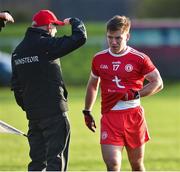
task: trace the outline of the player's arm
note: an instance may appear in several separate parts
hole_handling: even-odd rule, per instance
[[[91,74],[87,85],[85,100],[85,107],[83,111],[85,121],[86,125],[91,131],[95,132],[95,128],[96,128],[95,122],[91,113],[92,108],[95,102],[97,96],[99,85],[99,83],[100,79],[95,77]]]
[[[14,54],[13,53],[11,60],[12,71],[11,84],[11,90],[14,91],[14,94],[16,102],[24,111],[24,105],[23,98],[22,94],[23,96],[23,91],[20,83],[18,79],[17,71],[16,71],[14,62],[13,57]]]
[[[89,78],[89,80],[87,86],[85,100],[85,110],[87,110],[91,111],[96,99],[98,91],[99,85],[99,83],[100,79],[93,76],[92,77],[92,73]]]
[[[17,78],[17,76],[15,72],[15,71],[12,72],[11,85],[11,90],[14,91],[14,96],[17,104],[24,110],[25,110],[24,108],[23,95],[22,97],[23,93],[23,90],[22,92],[21,86]]]
[[[148,84],[147,84],[139,91],[140,97],[150,96],[158,92],[163,89],[163,82],[159,72],[156,68],[155,70],[154,70],[151,72],[145,75],[145,78],[148,82]]]
[[[49,55],[48,55],[50,60],[54,60],[58,58],[62,57],[84,45],[87,39],[87,35],[85,26],[81,20],[77,18],[68,18],[64,20],[64,23],[67,25],[71,25],[71,35],[67,36],[57,37],[47,37],[42,39],[42,40],[43,47],[46,47],[46,51],[47,51]]]

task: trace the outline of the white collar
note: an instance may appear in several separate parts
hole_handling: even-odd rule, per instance
[[[120,57],[126,55],[128,52],[129,54],[130,48],[128,45],[125,51],[122,52],[124,53],[116,54],[112,53],[110,49],[110,47],[108,50],[111,55],[115,57]]]

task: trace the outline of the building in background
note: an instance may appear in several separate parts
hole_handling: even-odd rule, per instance
[[[135,13],[135,6],[139,4],[137,4],[138,0],[34,0],[30,1],[18,0],[0,0],[0,9],[3,10],[10,10],[17,20],[18,21],[23,21],[31,19],[32,15],[36,12],[41,9],[51,9],[58,17],[63,18],[74,16],[78,17],[84,20],[85,21],[105,21],[112,17],[112,16],[117,14],[122,15],[126,15],[132,17],[134,17]]]
[[[80,18],[84,20],[85,21],[105,21],[109,20],[112,16],[117,15],[126,15],[130,17],[134,17],[135,13],[135,5],[136,7],[138,1],[136,0],[52,0],[49,5],[50,5],[52,10],[55,11],[56,14],[62,18],[65,18],[71,16],[75,16]]]
[[[41,9],[45,9],[49,8],[50,0],[0,0],[0,11],[5,10],[9,10],[12,14],[14,17],[16,22],[20,22],[29,21],[32,17],[32,15],[36,12]]]
[[[20,22],[24,22],[30,23],[32,18],[33,14],[41,9],[50,9],[61,19],[69,17],[79,17],[85,22],[99,21],[104,23],[116,14],[129,16],[133,20],[132,24],[131,37],[129,44],[139,50],[144,52],[152,58],[152,60],[156,65],[160,71],[164,79],[176,79],[180,80],[180,70],[176,70],[180,67],[180,60],[179,56],[180,50],[180,12],[179,15],[179,19],[165,18],[166,17],[174,17],[169,15],[169,13],[163,18],[155,18],[152,20],[148,20],[147,18],[143,18],[143,20],[137,20],[137,10],[141,11],[142,16],[150,17],[154,16],[149,14],[153,12],[152,8],[156,8],[153,11],[160,10],[159,14],[166,14],[167,10],[167,4],[168,0],[163,0],[167,3],[164,4],[160,3],[160,0],[155,1],[151,0],[105,0],[33,0],[29,1],[21,0],[0,0],[0,11],[5,10],[9,10],[15,18],[16,23]],[[104,31],[98,35],[92,35],[88,37],[87,45],[88,49],[91,46],[97,47],[97,43],[99,47],[105,48],[105,44]],[[13,49],[21,39],[15,36],[8,38],[5,37],[1,38],[0,45],[1,52],[3,46],[8,46]],[[169,5],[173,10],[169,11],[179,11],[179,8],[175,10],[175,5],[179,7],[177,3],[180,5],[180,1],[175,0],[171,0],[173,7]],[[1,70],[8,69],[1,66],[3,62],[4,65],[4,61],[0,60],[0,66]],[[149,12],[145,15],[146,10]],[[144,3],[145,1],[150,3]],[[160,6],[162,8],[157,8]],[[158,14],[159,13],[155,13],[158,16]],[[1,59],[2,54],[0,54]],[[10,62],[9,60],[5,62]],[[1,86],[1,80],[0,83]]]
[[[180,80],[180,70],[178,70],[180,65],[180,55],[179,57],[180,51],[180,19],[165,19],[153,20],[147,19],[145,20],[136,20],[132,22],[131,38],[129,42],[130,45],[143,52],[150,56],[152,60],[158,68],[161,74],[164,79],[170,79],[168,80],[175,79]]]

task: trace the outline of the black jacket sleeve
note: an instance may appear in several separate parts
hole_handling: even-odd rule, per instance
[[[56,37],[57,38],[53,37],[44,38],[44,44],[46,44],[45,47],[47,47],[47,52],[50,59],[51,60],[53,60],[60,57],[64,56],[69,53],[78,48],[84,44],[85,44],[87,37],[86,29],[82,21],[81,21],[77,18],[71,18],[70,21],[70,23],[72,27],[72,33],[70,36]]]
[[[14,91],[14,94],[16,102],[24,111],[24,106],[22,94],[23,94],[23,91],[20,84],[18,80],[18,78],[16,74],[16,71],[15,71],[13,63],[12,64],[12,71],[11,86],[11,90]]]

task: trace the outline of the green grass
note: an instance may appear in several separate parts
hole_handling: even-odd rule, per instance
[[[145,161],[146,169],[149,171],[155,170],[156,171],[176,171],[180,170],[180,120],[179,116],[180,112],[180,83],[178,84],[170,84],[164,88],[164,90],[160,93],[151,97],[142,99],[142,103],[145,109],[147,122],[149,127],[150,134],[152,139],[146,145]],[[71,139],[70,152],[69,171],[81,171],[85,170],[96,171],[102,171],[106,169],[101,156],[99,141],[100,99],[97,100],[93,110],[97,126],[97,132],[95,133],[90,132],[84,125],[83,116],[81,113],[84,105],[83,101],[86,88],[82,87],[76,88],[69,88],[69,106],[70,108],[69,115],[71,126]],[[0,134],[0,171],[5,170],[26,170],[29,160],[28,153],[29,149],[27,140],[23,137],[7,134]],[[9,89],[4,89],[0,88],[0,119],[26,132],[27,130],[27,121],[24,113],[16,104],[14,100],[13,95]],[[126,171],[130,169],[125,150],[124,151],[122,166],[122,170]]]
[[[28,23],[13,23],[15,24],[8,23],[5,29],[2,30],[0,37],[23,37],[25,32],[27,28],[31,26],[31,21]],[[97,36],[101,35],[105,33],[105,23],[99,22],[87,22],[89,23],[84,23],[87,29],[88,36]],[[58,35],[66,34],[68,35],[71,31],[71,27],[67,25],[68,26],[58,27]]]

